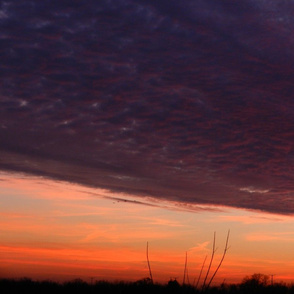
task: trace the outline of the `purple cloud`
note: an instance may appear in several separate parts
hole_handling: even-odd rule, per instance
[[[293,213],[293,166],[294,100],[292,88],[294,73],[292,3],[286,2],[281,5],[271,1],[246,1],[236,4],[226,1],[137,1],[103,0],[84,3],[77,1],[32,1],[21,3],[10,1],[3,3],[0,10],[1,33],[0,38],[1,73],[0,96],[0,168],[4,170],[20,171],[143,196],[147,195],[190,203],[201,203],[232,206],[282,213]]]

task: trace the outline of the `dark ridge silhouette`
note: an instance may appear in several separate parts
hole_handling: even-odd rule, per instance
[[[151,293],[154,294],[196,294],[204,292],[188,284],[180,285],[175,279],[171,279],[167,284],[162,284],[152,283],[149,277],[133,282],[127,282],[121,281],[117,282],[97,281],[94,283],[87,283],[81,279],[77,279],[63,283],[59,283],[51,281],[35,281],[28,278],[23,278],[21,279],[0,279],[0,294],[7,294],[25,293],[34,294],[49,294],[80,293],[85,294],[89,293],[110,294],[130,294],[134,293],[147,294]],[[210,294],[294,294],[294,284],[288,285],[282,282],[278,283],[270,283],[269,276],[258,273],[245,277],[241,283],[237,284],[227,284],[223,283],[219,286],[210,287],[205,289],[205,293]]]

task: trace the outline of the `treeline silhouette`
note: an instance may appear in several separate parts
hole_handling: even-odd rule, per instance
[[[212,286],[204,290],[202,289],[197,289],[191,285],[186,284],[181,285],[175,280],[171,280],[166,284],[162,284],[152,283],[151,279],[147,278],[134,282],[117,282],[97,281],[93,283],[87,283],[81,279],[77,279],[72,281],[61,283],[50,281],[35,281],[28,278],[16,279],[0,279],[0,293],[3,294],[26,293],[35,294],[60,294],[69,293],[73,294],[77,293],[81,293],[85,294],[89,293],[106,294],[130,294],[134,293],[147,294],[158,294],[156,293],[165,294],[205,294],[263,294],[294,294],[294,284],[288,285],[284,283],[274,283],[270,281],[268,276],[261,274],[254,274],[251,276],[245,277],[241,283],[237,284],[226,284],[224,283],[218,286]]]

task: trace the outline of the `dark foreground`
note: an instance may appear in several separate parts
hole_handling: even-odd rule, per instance
[[[281,283],[270,285],[254,283],[256,282],[251,280],[237,284],[226,284],[216,287],[211,287],[208,289],[196,289],[190,285],[181,285],[176,281],[169,281],[166,285],[158,284],[153,284],[147,279],[142,280],[135,282],[119,282],[113,283],[102,281],[98,281],[92,284],[89,284],[81,280],[76,280],[60,284],[50,281],[34,281],[27,278],[17,280],[7,279],[0,279],[0,293],[2,294],[27,293],[32,294],[36,293],[40,294],[79,293],[85,294],[89,293],[106,294],[130,294],[134,293],[145,294],[149,293],[154,294],[160,293],[161,294],[169,293],[173,294],[196,294],[204,293],[215,294],[219,293],[224,294],[260,294],[265,293],[270,294],[274,293],[289,294],[294,294],[294,285],[288,285]]]

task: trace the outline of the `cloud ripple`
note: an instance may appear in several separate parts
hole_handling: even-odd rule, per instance
[[[9,1],[1,3],[0,18],[2,30],[0,37],[1,74],[0,97],[0,169],[21,171],[137,195],[146,195],[185,202],[234,206],[288,214],[294,212],[293,189],[294,153],[293,149],[294,103],[292,87],[294,78],[293,33],[294,23],[292,19],[294,4],[289,1],[278,4],[274,1],[246,1],[236,4],[226,1],[157,1],[107,0],[82,2],[78,1],[30,1],[21,2]]]

